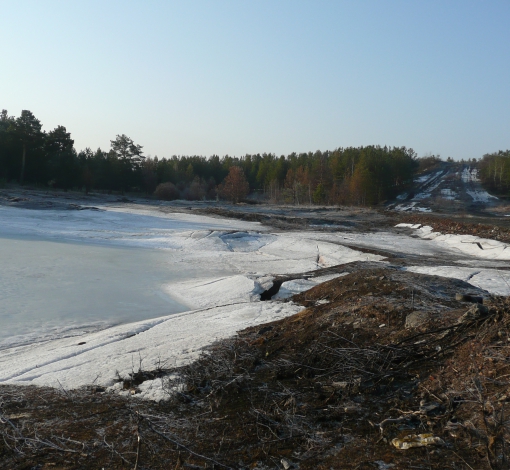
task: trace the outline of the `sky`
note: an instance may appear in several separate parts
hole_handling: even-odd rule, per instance
[[[510,148],[510,2],[506,0],[485,2],[466,0],[328,0],[135,1],[55,0],[0,0],[2,23],[0,47],[0,107],[17,117],[24,108],[33,112],[47,131],[63,124],[71,134],[78,152],[86,147],[108,149],[116,134],[125,134],[144,147],[145,155],[168,157],[175,155],[241,155],[268,152],[276,155],[366,145],[411,146],[420,156],[435,154],[456,159],[480,158],[483,154]]]

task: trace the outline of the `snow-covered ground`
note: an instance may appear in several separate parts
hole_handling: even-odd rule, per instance
[[[449,249],[457,253],[461,253],[476,258],[482,258],[488,260],[502,260],[506,261],[510,260],[510,245],[494,240],[484,239],[470,235],[444,234],[438,232],[434,232],[431,226],[418,226],[411,224],[400,223],[397,227],[413,229],[414,233],[422,239],[433,241],[436,246],[440,246],[444,249]]]
[[[458,195],[456,192],[449,188],[444,188],[446,189],[441,189],[441,197],[444,199],[450,200],[454,200],[456,199]]]
[[[425,175],[421,175],[413,180],[418,183],[425,184],[430,182],[442,174],[442,171],[439,171],[435,173],[430,173]]]
[[[498,199],[496,196],[490,195],[487,191],[483,190],[466,190],[467,193],[473,198],[473,202],[479,202],[488,203],[491,198],[494,199]]]
[[[461,175],[462,181],[466,183],[469,182],[479,182],[480,180],[478,176],[478,169],[469,167],[464,167],[463,171]]]
[[[431,212],[430,208],[419,205],[425,200],[431,198],[432,192],[436,190],[442,182],[447,173],[441,170],[434,173],[432,173],[415,178],[415,182],[421,184],[419,192],[412,197],[411,201],[404,203],[394,205],[394,210],[404,212]],[[403,197],[396,197],[400,200],[406,199]],[[407,192],[404,196],[407,197]]]
[[[137,370],[141,360],[143,369],[183,365],[195,359],[203,348],[218,339],[227,337],[246,327],[282,318],[298,312],[300,307],[292,303],[277,300],[307,289],[332,277],[301,279],[285,282],[274,301],[260,302],[260,293],[271,286],[275,275],[306,272],[325,267],[356,261],[386,262],[383,256],[362,252],[344,245],[357,246],[430,257],[499,260],[510,260],[508,246],[494,241],[462,236],[442,235],[417,225],[410,227],[416,236],[412,237],[404,233],[382,232],[355,233],[338,231],[333,233],[302,231],[275,233],[257,223],[178,213],[166,214],[155,209],[122,209],[104,206],[102,211],[68,211],[30,210],[0,207],[0,241],[28,237],[34,241],[69,242],[77,246],[118,247],[141,256],[156,256],[172,275],[158,289],[187,311],[151,318],[143,317],[138,320],[76,336],[66,336],[50,340],[42,334],[32,344],[19,344],[0,350],[0,382],[73,388],[93,383],[116,388],[115,379]],[[510,294],[507,276],[494,269],[455,268],[443,265],[436,274],[463,279],[497,294]],[[142,383],[143,396],[156,399],[162,397],[161,382],[157,380]],[[148,266],[138,273],[142,280]],[[44,333],[44,325],[38,325],[39,333]],[[20,270],[20,280],[28,274]],[[418,266],[410,270],[426,269]]]
[[[90,325],[74,325],[73,334],[63,325],[37,323],[28,338],[35,341],[26,345],[27,334],[17,344],[9,343],[0,352],[0,382],[61,386],[70,388],[92,383],[112,386],[118,373],[125,377],[142,359],[144,368],[153,368],[159,360],[168,366],[181,365],[197,357],[201,348],[248,326],[274,320],[296,313],[301,308],[291,303],[260,302],[260,294],[271,285],[274,275],[303,272],[358,260],[381,260],[381,256],[365,254],[352,249],[298,234],[273,234],[257,223],[176,213],[165,214],[156,210],[122,210],[111,208],[101,211],[73,211],[29,210],[0,207],[0,238],[10,241],[29,236],[27,243],[68,242],[61,247],[92,247],[105,250],[115,248],[128,257],[130,251],[139,257],[160,258],[160,267],[166,267],[171,274],[166,284],[160,286],[161,293],[186,309],[186,313],[175,313],[150,319],[143,313],[138,321],[113,327],[76,336],[86,330],[91,331]],[[19,304],[14,299],[0,307],[5,331],[13,323],[22,303],[34,295],[29,289],[19,291]],[[20,286],[31,273],[14,266],[9,277],[18,276]],[[140,283],[148,276],[149,262],[137,267]],[[280,298],[286,291],[288,296],[297,291],[291,282],[284,286]],[[81,307],[72,323],[78,323],[88,305],[85,301]],[[31,305],[51,303],[48,299],[35,298]],[[88,278],[81,278],[80,282],[87,286]],[[60,303],[57,308],[66,309],[66,303]],[[68,304],[68,310],[74,310],[78,306]],[[91,269],[89,277],[100,274]],[[47,339],[60,333],[65,337]],[[74,274],[69,269],[68,281]],[[59,295],[57,290],[47,296]],[[150,393],[158,393],[153,386]],[[17,262],[14,256],[9,263]]]
[[[490,194],[482,188],[479,176],[479,169],[464,165],[461,170],[458,165],[445,167],[440,171],[435,171],[414,179],[417,186],[414,193],[404,193],[396,197],[397,201],[387,208],[402,212],[433,212],[438,211],[443,212],[451,207],[456,211],[461,210],[463,205],[468,207],[474,204],[491,206],[491,209],[500,203],[497,197]]]
[[[405,212],[403,211],[414,212],[431,212],[433,211],[429,208],[418,206],[418,201],[414,201],[406,204],[399,204],[394,207],[395,210]]]
[[[409,271],[419,273],[459,279],[467,282],[476,287],[489,291],[493,294],[506,296],[510,295],[510,272],[501,270],[491,269],[450,266],[439,266],[435,267],[425,266],[413,266],[406,269]]]

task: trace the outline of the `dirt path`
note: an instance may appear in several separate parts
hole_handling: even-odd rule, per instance
[[[443,162],[433,169],[416,176],[414,187],[407,192],[399,196],[396,201],[389,204],[387,208],[402,212],[429,213],[459,217],[477,216],[484,218],[499,218],[510,214],[510,204],[507,200],[499,199],[489,194],[482,186],[478,176],[478,171],[475,165],[449,162]]]

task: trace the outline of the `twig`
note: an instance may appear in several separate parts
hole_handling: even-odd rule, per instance
[[[120,453],[114,449],[113,445],[108,444],[106,440],[106,437],[103,438],[103,439],[106,446],[114,453],[121,458],[122,461],[130,466],[131,466],[131,463],[126,459]]]
[[[138,415],[146,421],[150,429],[155,433],[164,439],[172,443],[188,452],[196,457],[209,461],[221,467],[226,468],[230,470],[234,470],[233,468],[218,462],[213,459],[197,453],[193,451],[184,445],[179,442],[175,440],[170,438],[164,434],[153,427],[153,423],[149,419],[142,415]]]
[[[139,431],[139,424],[137,427],[137,447],[136,458],[135,463],[134,470],[137,470],[138,466],[138,465],[140,450],[141,437]]]

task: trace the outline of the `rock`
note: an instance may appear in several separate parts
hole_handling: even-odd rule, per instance
[[[350,383],[346,381],[341,381],[343,382],[332,382],[332,387],[339,389],[346,389],[349,385]]]
[[[427,446],[432,445],[445,445],[444,441],[440,438],[432,435],[433,434],[419,434],[417,435],[409,435],[404,437],[400,439],[396,438],[391,441],[394,446],[399,449],[405,450],[410,448]]]
[[[468,294],[456,293],[455,298],[457,301],[461,301],[474,303],[478,303],[482,304],[483,302],[483,297],[481,296],[476,295],[472,294]]]
[[[349,405],[349,406],[344,407],[344,412],[347,413],[355,413],[359,411],[359,407],[353,405]]]
[[[381,470],[388,470],[394,467],[395,467],[395,465],[390,463],[386,464],[384,461],[380,460],[379,461],[375,461],[374,464],[378,465],[378,469]]]
[[[457,320],[458,323],[463,323],[471,321],[476,320],[488,314],[488,307],[484,306],[480,304],[475,304],[467,310],[468,311]]]
[[[288,460],[284,458],[282,458],[281,461],[281,463],[284,469],[287,470],[291,468],[293,468],[293,464]]]
[[[415,311],[407,315],[405,322],[405,328],[407,329],[412,328],[416,328],[424,324],[428,321],[430,317],[429,313],[422,311]]]
[[[419,410],[421,414],[428,415],[435,415],[442,414],[445,410],[445,408],[440,404],[436,402],[429,402],[421,401],[420,404]]]
[[[271,326],[265,326],[258,331],[258,335],[262,335],[272,330],[274,328]]]

